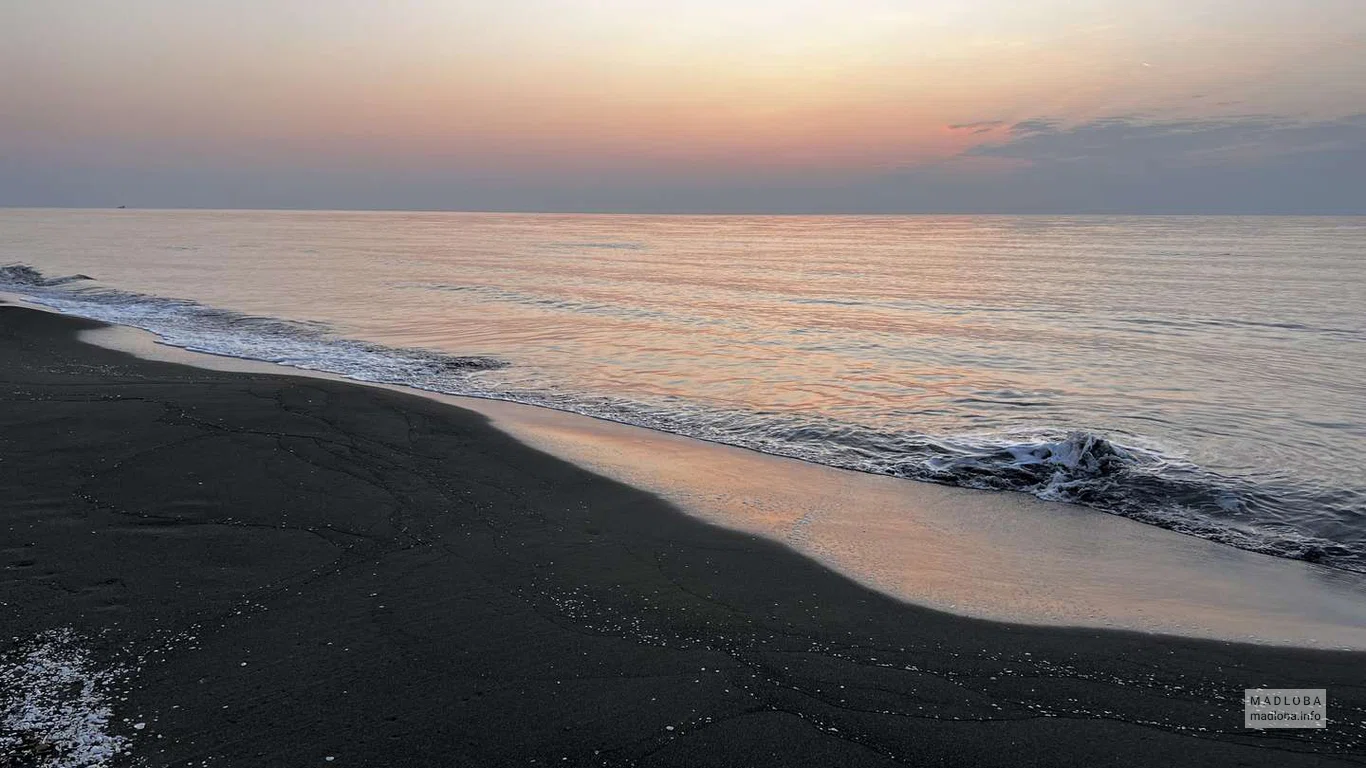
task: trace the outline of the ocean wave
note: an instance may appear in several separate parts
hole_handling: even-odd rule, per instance
[[[37,287],[53,287],[81,281],[89,281],[94,278],[81,274],[51,278],[47,278],[38,270],[24,264],[13,264],[9,265],[0,265],[0,284],[30,288]]]
[[[544,244],[546,248],[572,250],[648,250],[648,245],[642,242],[632,241],[611,241],[609,242],[553,242]]]
[[[495,357],[449,355],[428,350],[396,348],[334,336],[326,326],[241,314],[195,303],[86,285],[87,276],[49,278],[27,265],[0,266],[0,288],[65,313],[149,330],[171,345],[213,354],[272,362],[307,370],[327,371],[361,381],[404,385],[442,393],[500,399],[557,409],[841,468],[976,489],[1027,493],[1042,499],[1083,505],[1239,548],[1366,573],[1363,536],[1366,520],[1366,491],[1323,488],[1284,478],[1232,477],[1209,471],[1138,435],[1103,432],[1094,429],[1045,427],[1001,432],[942,435],[885,431],[826,419],[816,414],[795,415],[728,410],[677,401],[651,404],[613,396],[571,393],[549,383],[540,391],[512,387],[478,374],[508,365]]]
[[[505,361],[483,356],[456,356],[424,349],[392,347],[334,336],[325,325],[263,317],[209,307],[196,302],[121,291],[98,286],[68,287],[73,283],[94,280],[84,275],[48,278],[28,265],[0,265],[0,288],[63,313],[151,331],[168,344],[198,352],[277,363],[301,369],[331,372],[363,381],[429,387],[441,384],[444,379],[507,366]]]
[[[1122,444],[1111,438],[1084,431],[1039,430],[1032,433],[941,441],[938,448],[946,454],[895,468],[892,474],[978,489],[1023,491],[1042,499],[1090,506],[1176,531],[1275,556],[1332,564],[1353,570],[1364,570],[1360,555],[1352,546],[1269,521],[1288,510],[1290,493],[1241,478],[1223,476],[1156,449]],[[1337,508],[1351,515],[1339,492],[1300,489],[1296,506],[1323,511]]]
[[[528,292],[492,286],[409,281],[388,283],[391,287],[402,290],[415,290],[448,293],[460,293],[473,295],[485,300],[519,305],[543,310],[670,323],[676,325],[709,326],[726,324],[733,328],[737,326],[733,323],[691,315],[676,314],[640,306],[623,306],[619,304],[577,300],[540,295]]]
[[[938,435],[884,431],[814,419],[680,410],[659,413],[622,403],[595,402],[588,405],[532,397],[521,400],[835,467],[971,489],[1026,493],[1044,500],[1076,504],[1254,552],[1366,573],[1362,534],[1366,515],[1366,493],[1358,490],[1323,488],[1282,479],[1233,477],[1206,470],[1135,435],[1106,435],[1082,429],[1040,428],[976,434]]]

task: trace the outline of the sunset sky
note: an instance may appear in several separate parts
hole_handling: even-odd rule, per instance
[[[766,212],[1366,212],[1366,8],[1361,0],[693,0],[480,0],[0,0],[0,205]]]

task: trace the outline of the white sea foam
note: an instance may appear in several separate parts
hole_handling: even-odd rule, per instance
[[[448,394],[493,398],[552,408],[842,468],[978,489],[1023,492],[1048,500],[1080,504],[1249,550],[1366,572],[1366,555],[1356,541],[1323,536],[1311,526],[1316,518],[1358,516],[1361,502],[1357,490],[1273,485],[1210,472],[1144,437],[1071,426],[1026,428],[946,435],[880,430],[834,420],[820,414],[755,413],[674,398],[666,403],[649,403],[611,395],[574,393],[548,381],[536,388],[504,386],[477,375],[506,364],[486,357],[461,357],[428,350],[397,348],[336,336],[320,325],[240,314],[188,301],[85,286],[85,276],[51,278],[25,265],[0,266],[0,286],[59,312],[152,331],[168,344],[196,351],[334,373],[361,381],[402,385]]]
[[[104,289],[66,290],[61,286],[91,279],[85,276],[50,278],[25,265],[0,266],[0,286],[24,295],[27,299],[62,313],[152,331],[170,345],[211,354],[270,362],[303,369],[333,372],[365,381],[422,386],[422,382],[439,383],[443,378],[471,371],[501,367],[503,362],[487,358],[453,356],[422,349],[399,349],[334,336],[318,325],[250,315],[221,310],[193,302]]]

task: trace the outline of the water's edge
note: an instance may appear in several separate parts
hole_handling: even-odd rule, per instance
[[[498,389],[480,380],[479,372],[509,365],[505,360],[459,356],[429,350],[396,348],[337,336],[324,326],[238,313],[187,301],[90,286],[85,275],[49,277],[26,265],[0,266],[0,289],[55,311],[149,331],[167,344],[192,351],[330,373],[363,382],[401,385],[443,394],[501,400],[539,406],[840,468],[974,489],[1024,492],[1042,499],[1079,504],[1242,549],[1366,573],[1366,557],[1350,543],[1328,539],[1290,525],[1270,525],[1253,514],[1259,507],[1279,508],[1291,504],[1327,506],[1350,504],[1350,490],[1275,488],[1213,473],[1175,456],[1136,435],[1117,435],[1064,427],[947,436],[880,432],[819,419],[701,410],[682,403],[671,411],[612,397],[578,397],[559,392]]]

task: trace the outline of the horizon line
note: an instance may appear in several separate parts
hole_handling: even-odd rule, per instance
[[[1357,218],[1366,217],[1366,209],[1357,212],[1215,211],[1013,211],[1005,210],[983,211],[948,210],[899,211],[887,210],[853,211],[775,211],[771,210],[733,211],[682,210],[676,211],[583,210],[524,210],[497,208],[481,209],[407,208],[267,207],[197,206],[120,206],[0,205],[0,210],[111,212],[221,212],[336,213],[498,215],[548,216],[627,216],[786,217],[909,217],[987,216],[996,217],[1062,216],[1073,217],[1095,216],[1156,217],[1272,217]]]

